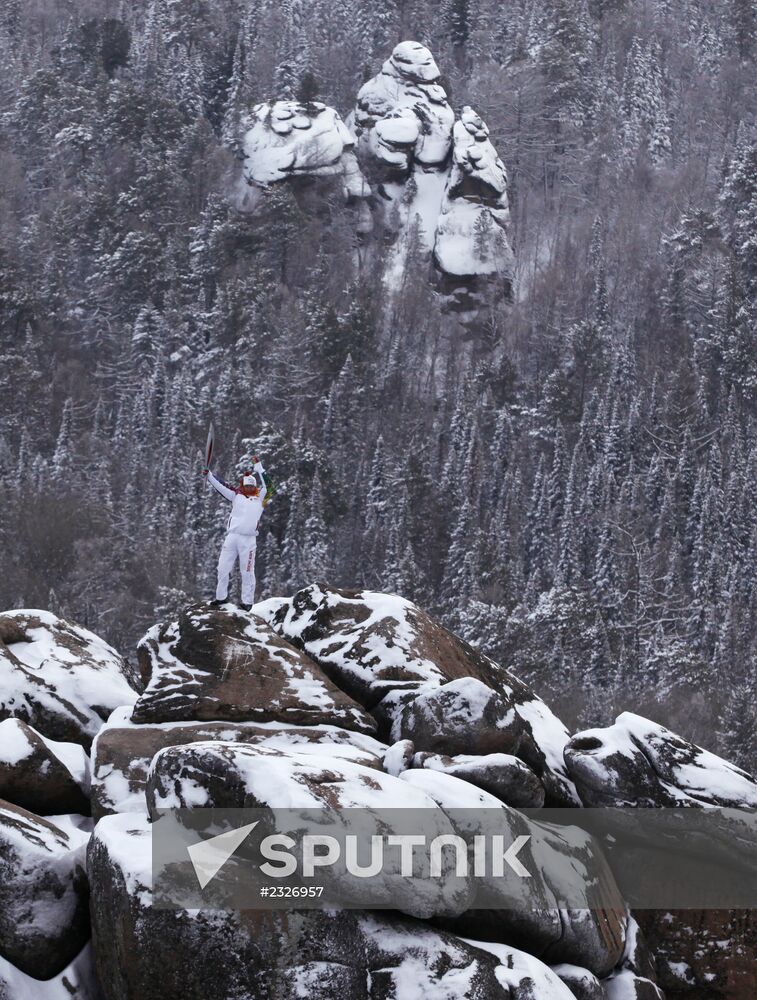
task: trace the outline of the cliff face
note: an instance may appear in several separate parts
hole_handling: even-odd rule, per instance
[[[355,225],[366,241],[393,243],[387,266],[387,280],[401,272],[409,252],[423,253],[433,262],[439,283],[451,309],[471,309],[492,295],[507,298],[511,296],[514,259],[508,236],[509,216],[507,176],[482,119],[467,105],[457,116],[440,81],[440,71],[428,48],[407,40],[397,45],[379,73],[360,87],[355,106],[344,123],[335,110],[317,102],[304,104],[280,100],[254,107],[251,127],[243,137],[243,178],[248,189],[241,203],[253,211],[261,193],[280,183],[339,181],[344,197],[359,207]]]
[[[747,1000],[755,995],[755,943],[749,919],[715,911],[643,915],[647,944],[617,887],[640,873],[615,852],[614,839],[600,841],[575,823],[565,827],[541,807],[624,807],[626,812],[684,805],[695,830],[703,809],[754,809],[757,785],[749,775],[654,723],[624,712],[612,727],[571,735],[543,701],[518,678],[449,632],[412,603],[392,595],[312,584],[293,596],[261,602],[250,611],[199,604],[152,628],[139,645],[141,695],[128,686],[122,659],[89,633],[40,611],[1,615],[0,676],[5,678],[0,741],[0,993],[2,999],[171,1000],[191,996],[213,999],[447,1000],[659,1000],[665,995],[693,1000]],[[508,842],[527,831],[535,858],[565,859],[559,880],[548,866],[538,868],[523,897],[492,883],[486,909],[468,875],[449,864],[441,881],[411,879],[389,867],[374,884],[373,911],[361,881],[352,909],[307,910],[167,909],[154,905],[151,832],[163,809],[254,809],[273,820],[274,810],[303,808],[328,814],[330,825],[350,828],[356,809],[382,823],[391,810],[423,810],[436,834],[474,839],[459,817],[491,816]],[[44,702],[59,705],[78,675],[81,705],[120,690],[126,700],[96,732],[90,767],[87,729],[58,742],[59,718]],[[44,697],[28,698],[26,670],[33,672],[40,653],[54,667]],[[569,907],[577,884],[594,886],[591,909]],[[100,650],[97,685],[91,677],[93,649]],[[724,827],[720,850],[735,848]],[[93,947],[87,945],[89,893]],[[738,848],[753,847],[744,828]],[[703,845],[710,862],[716,842]]]

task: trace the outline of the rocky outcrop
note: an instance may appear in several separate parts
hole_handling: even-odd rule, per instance
[[[408,40],[397,45],[379,73],[360,88],[351,122],[357,138],[357,152],[364,170],[377,188],[383,227],[399,226],[397,246],[400,255],[409,230],[426,246],[442,276],[442,288],[457,309],[475,308],[487,282],[502,296],[510,297],[514,260],[508,237],[509,211],[506,171],[489,139],[488,127],[472,108],[465,106],[457,123],[442,83],[438,67],[427,47]]]
[[[463,997],[477,1000],[571,1000],[571,993],[551,970],[534,958],[506,946],[466,940],[413,920],[354,911],[296,911],[194,912],[162,910],[150,906],[150,851],[147,819],[126,815],[106,817],[97,827],[89,852],[93,920],[98,966],[110,1000],[164,1000],[168,997],[201,997],[205,1000],[223,1000],[243,996],[248,1000],[290,1000],[307,997],[323,1000],[417,1000],[420,996]],[[216,956],[213,962],[199,957]]]
[[[243,137],[243,176],[248,185],[267,186],[280,181],[298,178],[336,178],[342,186],[345,199],[362,199],[368,197],[370,189],[363,177],[354,152],[354,140],[337,111],[319,102],[301,102],[281,100],[257,105],[252,111],[252,126]]]
[[[487,792],[505,804],[522,808],[539,808],[544,804],[545,794],[543,785],[531,769],[515,756],[502,753],[492,753],[481,756],[467,755],[448,756],[443,754],[416,753],[411,766],[440,771],[461,779]]]
[[[613,726],[580,732],[566,744],[564,754],[567,767],[585,806],[630,806],[638,808],[714,806],[757,809],[757,783],[750,775],[726,761],[686,740],[662,726],[628,712],[619,715]]]
[[[510,298],[515,260],[509,242],[508,184],[505,169],[490,140],[487,126],[471,107],[464,107],[457,122],[441,80],[440,71],[429,49],[415,41],[398,43],[378,73],[360,87],[354,110],[344,123],[335,110],[319,102],[274,101],[256,105],[242,143],[242,209],[255,212],[271,186],[285,182],[299,195],[313,185],[323,201],[323,186],[338,183],[346,200],[359,208],[355,227],[364,236],[377,226],[381,248],[389,236],[393,245],[385,271],[389,285],[402,272],[408,253],[421,251],[436,266],[447,303],[459,311],[473,310],[489,298]]]
[[[138,695],[129,682],[129,673],[123,658],[105,642],[87,630],[44,611],[18,610],[0,614],[0,720],[13,717],[23,720],[49,739],[79,743],[88,748],[102,724],[117,706],[136,702]]]
[[[315,663],[272,630],[263,620],[240,611],[199,604],[184,611],[177,621],[154,626],[139,644],[138,653],[145,689],[133,709],[132,720],[138,723],[217,720],[258,722],[275,721],[306,725],[330,724],[369,733],[375,731],[375,722],[352,699],[330,681]]]
[[[368,766],[380,768],[387,747],[369,736],[331,726],[298,727],[277,723],[186,722],[138,725],[131,722],[131,708],[115,711],[93,744],[92,811],[94,819],[113,812],[145,811],[145,790],[149,766],[156,753],[163,748],[213,740],[285,748],[301,748],[328,743],[334,756],[338,757],[343,754]]]
[[[256,605],[254,611],[321,666],[324,672],[379,719],[381,732],[387,739],[415,738],[402,730],[402,719],[411,716],[413,700],[439,697],[431,692],[447,683],[472,678],[476,694],[500,699],[512,715],[508,722],[512,738],[508,744],[537,773],[551,801],[575,805],[579,801],[565,768],[562,751],[569,737],[566,728],[528,687],[507,671],[451,633],[410,602],[399,597],[367,591],[340,590],[324,584],[312,584],[287,600],[275,599]],[[441,744],[426,746],[416,743],[416,750],[437,751]],[[501,745],[483,750],[480,740],[476,752],[507,749]],[[453,688],[464,701],[466,684]]]
[[[80,953],[89,935],[88,904],[84,854],[87,834],[76,835],[9,803],[0,802],[0,955],[27,976],[48,980],[59,973]]]
[[[508,240],[509,208],[506,171],[490,140],[487,126],[472,108],[465,106],[453,131],[452,164],[441,207],[434,245],[434,258],[444,277],[444,287],[459,308],[475,304],[474,292],[483,280],[495,278],[505,294],[509,294],[514,266],[514,257]]]
[[[141,699],[127,684],[125,704],[113,711],[93,743],[92,803],[97,823],[88,859],[95,952],[105,999],[289,997],[414,1000],[423,995],[474,1000],[509,997],[525,1000],[660,1000],[664,986],[669,1000],[748,1000],[754,991],[755,933],[745,918],[696,912],[640,915],[663,982],[617,887],[611,865],[631,867],[649,846],[642,841],[623,858],[582,829],[518,811],[551,803],[640,806],[682,805],[686,822],[718,807],[754,808],[756,786],[747,774],[648,720],[622,714],[613,726],[568,737],[566,729],[526,685],[403,599],[366,591],[342,591],[320,584],[255,607],[254,614],[196,606],[149,632],[139,652],[146,689]],[[472,856],[479,831],[493,827],[509,842],[526,835],[529,879],[489,879],[456,870],[451,852],[438,885],[387,868],[368,889],[340,880],[338,899],[376,910],[173,910],[152,906],[150,823],[168,809],[200,806],[260,809],[272,822],[274,809],[317,810],[345,834],[354,829],[350,808],[379,825],[391,810],[422,811],[435,834],[458,837]],[[78,815],[87,785],[88,758],[82,746],[58,742],[19,713],[0,722],[0,793],[17,801],[0,805],[0,1000],[95,1000],[97,987],[88,971],[87,884],[81,864],[90,821]],[[78,718],[78,705],[54,690],[56,677],[83,697],[63,663],[103,670],[107,688],[112,660],[97,668],[52,638],[41,646],[55,650],[48,701],[56,719]],[[746,828],[736,842],[725,827],[696,849],[754,851]],[[18,670],[15,637],[6,624],[0,670]],[[254,834],[240,852],[246,860],[256,843]]]
[[[68,813],[89,814],[90,763],[87,753],[80,745],[47,740],[21,720],[13,718],[0,722],[0,798],[41,815],[52,815]]]
[[[406,177],[415,163],[425,168],[442,168],[448,159],[455,116],[441,82],[439,69],[430,51],[418,42],[406,41],[396,46],[378,74],[363,85],[358,93],[353,119],[359,155],[373,173],[381,177]]]

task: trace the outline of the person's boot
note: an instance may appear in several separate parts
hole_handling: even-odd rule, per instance
[[[227,600],[212,599],[214,600],[209,601],[209,605],[212,607],[220,607],[227,603]]]
[[[239,605],[240,609],[241,609],[248,612],[252,609],[252,604],[240,603]]]

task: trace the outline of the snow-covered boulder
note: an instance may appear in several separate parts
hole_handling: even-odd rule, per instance
[[[419,752],[413,758],[413,766],[440,771],[461,779],[489,793],[507,805],[523,808],[538,808],[543,805],[545,797],[544,787],[534,772],[523,762],[512,754],[492,753],[484,755],[461,755],[451,756],[433,753]]]
[[[504,166],[490,140],[487,126],[472,108],[465,106],[453,130],[453,148],[452,163],[441,207],[434,246],[434,256],[439,269],[450,278],[450,289],[460,283],[468,293],[472,279],[497,277],[504,292],[509,293],[515,260],[508,239],[509,212],[507,176]]]
[[[92,948],[88,943],[68,966],[54,977],[44,981],[25,974],[4,959],[0,958],[0,1000],[102,1000],[102,994],[96,978]]]
[[[329,748],[315,745],[293,750],[215,742],[168,748],[157,753],[150,770],[146,794],[150,815],[156,819],[160,810],[200,808],[215,809],[261,809],[317,812],[321,825],[334,835],[354,833],[359,822],[371,823],[371,829],[382,830],[390,810],[425,810],[424,831],[429,838],[454,835],[454,827],[432,799],[397,778],[341,756],[330,755]],[[338,899],[357,905],[391,907],[416,917],[455,916],[464,911],[470,903],[472,887],[467,876],[455,874],[453,855],[446,856],[442,878],[409,878],[400,871],[399,858],[386,858],[381,872],[368,881],[352,876],[343,868],[330,868],[330,876],[338,885]]]
[[[367,766],[381,770],[387,747],[370,736],[331,726],[296,727],[281,723],[180,722],[139,725],[131,721],[131,707],[116,710],[99,733],[93,745],[92,812],[95,819],[107,814],[118,812],[146,811],[145,790],[149,767],[156,753],[163,748],[213,740],[219,740],[282,748],[292,748],[322,744],[329,748],[328,752],[337,757],[343,754]]]
[[[567,963],[561,963],[551,966],[552,970],[570,990],[575,1000],[606,1000],[606,994],[603,986],[599,979],[587,969]]]
[[[336,178],[341,183],[346,199],[360,199],[368,197],[370,191],[355,157],[353,137],[336,110],[319,102],[301,102],[281,100],[257,105],[252,111],[252,125],[243,138],[243,176],[247,184],[265,186],[296,177],[319,178]]]
[[[40,815],[71,813],[85,814],[89,811],[90,761],[82,745],[48,740],[20,719],[11,718],[0,722],[0,798]]]
[[[0,614],[0,719],[15,717],[21,719],[51,740],[80,743],[88,748],[101,725],[117,706],[136,702],[138,695],[129,682],[129,673],[124,660],[113,648],[88,630],[59,618],[48,612],[36,610],[16,610]]]
[[[514,944],[549,963],[565,962],[585,967],[599,977],[608,974],[623,957],[629,916],[599,843],[583,830],[532,821],[483,791],[452,775],[427,769],[414,769],[404,772],[399,778],[435,801],[442,810],[455,819],[457,831],[470,842],[483,830],[502,832],[510,844],[519,836],[528,836],[528,878],[489,880],[479,883],[475,906],[449,924],[461,935]]]
[[[430,686],[410,695],[403,693],[396,701],[389,695],[374,709],[377,718],[388,726],[392,740],[410,739],[419,751],[480,755],[491,753],[511,753],[519,748],[524,729],[522,721],[510,704],[488,685],[472,676],[450,681],[441,686]]]
[[[421,997],[454,1000],[573,1000],[571,993],[553,972],[535,958],[507,946],[467,940],[397,915],[342,911],[174,911],[151,906],[151,852],[149,824],[144,816],[107,816],[97,827],[89,852],[89,868],[92,890],[93,937],[99,974],[107,1000],[163,1000],[167,997],[201,997],[205,1000],[300,1000],[304,997],[321,1000],[417,1000]]]
[[[7,802],[0,802],[0,956],[26,975],[46,979],[57,975],[74,960],[85,944],[89,935],[87,884],[85,869],[85,847],[88,835],[71,827],[65,831],[52,823]]]
[[[631,806],[639,808],[709,806],[757,809],[757,781],[741,769],[692,743],[662,726],[627,711],[618,716],[613,725],[602,729],[587,730],[577,734],[566,744],[564,754],[567,768],[585,805],[594,807],[609,806]]]
[[[449,155],[454,115],[440,81],[440,71],[431,53],[424,45],[411,41],[404,41],[397,45],[379,73],[363,85],[358,94],[353,120],[358,143],[358,154],[368,169],[379,167],[392,174],[406,174],[414,161],[425,167],[441,167]]]
[[[387,738],[395,718],[416,694],[426,697],[431,690],[450,682],[470,677],[494,690],[514,714],[513,725],[520,728],[521,736],[517,754],[539,775],[551,800],[571,805],[580,802],[565,769],[562,751],[569,738],[568,730],[525,684],[470,645],[459,639],[412,603],[400,597],[368,591],[340,590],[318,582],[303,589],[289,599],[273,599],[254,606],[255,613],[269,622],[273,628],[317,662],[335,682],[369,710],[382,716]],[[441,745],[439,751],[449,753],[449,748]],[[418,746],[418,750],[438,748]]]
[[[132,718],[137,724],[193,720],[278,721],[301,725],[331,724],[366,733],[376,731],[373,719],[343,691],[334,685],[315,663],[275,632],[265,621],[239,610],[199,604],[184,610],[177,621],[153,626],[139,644],[138,653],[145,689],[134,707]]]
[[[385,771],[390,775],[398,776],[406,770],[410,769],[413,765],[415,753],[415,747],[412,741],[407,739],[402,739],[392,744],[387,751],[383,759],[383,766]]]

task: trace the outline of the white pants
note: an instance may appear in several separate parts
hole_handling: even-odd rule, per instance
[[[229,578],[237,558],[239,562],[241,577],[241,601],[245,604],[254,604],[255,582],[256,535],[249,536],[228,532],[221,549],[218,564],[218,580],[216,594],[216,599],[223,601],[227,599],[228,594]]]

